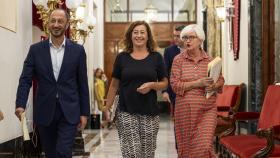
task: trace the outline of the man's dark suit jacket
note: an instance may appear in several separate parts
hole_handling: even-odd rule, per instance
[[[170,75],[173,61],[176,55],[178,55],[180,52],[180,50],[177,45],[172,45],[168,47],[164,50],[164,60],[167,70],[168,76],[170,79]],[[167,89],[168,90],[166,90],[169,95],[171,101],[173,105],[175,104],[175,100],[176,96],[172,89],[170,85],[170,82]]]
[[[81,115],[88,116],[90,112],[89,99],[89,94],[86,61],[86,54],[83,46],[74,43],[66,38],[64,55],[59,75],[56,82],[53,72],[51,57],[50,52],[49,40],[47,40],[31,45],[29,52],[24,62],[23,70],[19,80],[19,84],[17,90],[16,107],[21,107],[25,109],[33,77],[37,80],[37,90],[35,95],[34,118],[35,123],[39,125],[49,125],[53,118],[56,107],[57,98],[60,103],[62,111],[66,119],[69,123],[76,124],[79,122]]]

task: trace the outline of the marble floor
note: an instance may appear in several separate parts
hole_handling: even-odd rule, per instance
[[[114,127],[113,129],[109,130],[108,129],[96,130],[85,130],[84,133],[83,137],[85,138],[85,150],[86,152],[90,152],[90,156],[76,156],[73,158],[121,158],[121,154],[117,131]],[[173,121],[169,120],[169,116],[161,116],[160,127],[159,133],[158,134],[157,145],[156,154],[155,158],[176,158],[177,156],[175,145],[174,133],[173,129],[174,129]]]

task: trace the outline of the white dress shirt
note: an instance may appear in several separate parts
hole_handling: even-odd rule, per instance
[[[56,81],[57,81],[61,67],[64,55],[65,49],[65,43],[66,39],[64,36],[64,40],[62,44],[61,44],[57,49],[54,45],[50,37],[49,41],[50,47],[51,59],[52,63],[53,71]]]

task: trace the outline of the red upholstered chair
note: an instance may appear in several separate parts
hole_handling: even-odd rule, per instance
[[[270,85],[267,90],[263,104],[262,109],[260,113],[252,112],[239,112],[234,115],[233,120],[237,121],[240,120],[247,120],[258,119],[258,129],[255,135],[233,135],[234,133],[235,126],[232,126],[231,132],[225,132],[220,135],[220,143],[228,152],[233,154],[240,158],[259,158],[276,157],[280,157],[280,145],[274,143],[275,138],[279,140],[280,118],[280,86],[274,85]],[[226,135],[225,133],[230,134],[231,135]],[[225,157],[225,155],[222,156]]]
[[[240,103],[242,90],[245,86],[245,84],[243,83],[239,85],[225,85],[224,84],[222,93],[217,94],[216,105],[217,105],[218,115],[217,125],[215,133],[216,136],[220,135],[222,132],[229,128],[230,128],[232,122],[230,119],[230,114],[237,112],[240,106]]]
[[[218,136],[223,132],[228,129],[232,126],[232,121],[230,117],[230,115],[238,111],[240,104],[242,90],[245,86],[245,84],[243,83],[239,85],[225,85],[224,84],[222,93],[218,93],[217,96],[216,102],[218,114],[217,112],[218,119],[217,120],[217,125],[215,131],[215,135],[216,139],[215,142],[215,147],[217,153],[219,146],[219,141]]]

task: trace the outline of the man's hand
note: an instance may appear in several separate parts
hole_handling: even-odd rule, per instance
[[[162,95],[163,101],[165,101],[171,103],[169,95],[167,92],[163,92]]]
[[[4,119],[4,116],[1,110],[0,111],[0,121]]]
[[[16,107],[15,114],[18,118],[20,120],[21,120],[21,116],[24,111],[25,111],[24,108],[18,107],[17,109]]]
[[[78,129],[83,130],[84,130],[85,127],[87,123],[87,116],[80,116],[80,123],[78,125]]]

